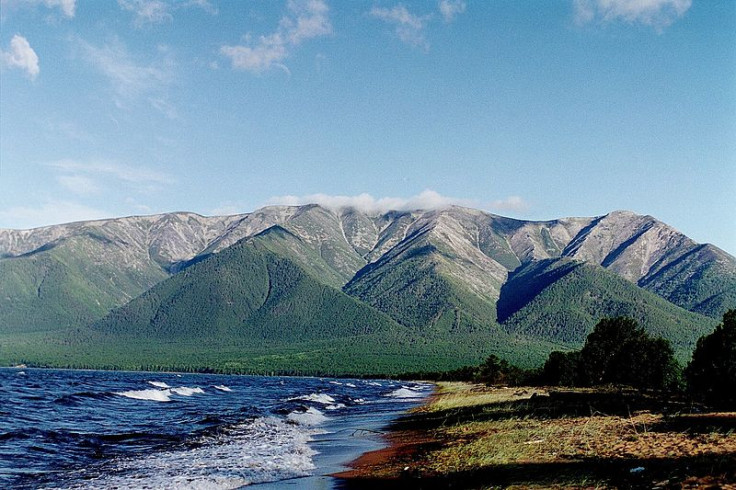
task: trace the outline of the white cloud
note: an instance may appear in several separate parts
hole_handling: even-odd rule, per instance
[[[502,211],[525,212],[529,210],[530,205],[519,196],[510,196],[505,199],[501,200],[496,200],[491,203],[490,208],[495,210]]]
[[[76,0],[44,0],[44,4],[49,8],[58,7],[60,8],[62,12],[66,17],[73,18],[75,14],[76,4]]]
[[[275,66],[285,68],[281,63],[287,56],[287,48],[283,39],[279,34],[275,34],[268,36],[262,36],[259,40],[258,44],[252,47],[240,45],[232,46],[222,46],[220,52],[230,59],[233,68],[258,73],[263,72]]]
[[[441,0],[439,4],[439,9],[441,14],[443,18],[446,23],[450,23],[454,21],[455,17],[460,14],[465,12],[466,8],[466,4],[464,0]]]
[[[99,194],[101,190],[100,186],[90,177],[83,175],[61,175],[57,177],[57,182],[65,188],[75,194],[84,196],[89,195]]]
[[[191,0],[184,2],[179,1],[175,2],[160,0],[118,0],[119,6],[124,10],[134,14],[133,22],[135,27],[140,28],[150,24],[159,24],[173,21],[173,16],[172,12],[176,10],[196,7],[201,9],[212,15],[216,15],[219,11],[207,0]]]
[[[139,63],[135,61],[121,42],[117,40],[100,47],[92,45],[80,39],[78,42],[87,61],[108,79],[112,86],[116,96],[115,102],[119,107],[123,107],[129,102],[145,96],[151,105],[169,117],[176,114],[172,106],[168,103],[167,90],[174,80],[175,64],[164,47],[159,48],[159,58],[147,64]]]
[[[324,194],[315,194],[303,196],[277,196],[268,200],[269,205],[280,205],[297,206],[309,204],[317,204],[330,209],[336,209],[353,208],[369,214],[379,214],[391,211],[434,210],[447,208],[453,205],[472,207],[477,204],[472,200],[443,196],[432,190],[425,190],[419,194],[408,198],[390,197],[375,198],[369,194],[365,193],[355,196],[335,196]]]
[[[135,14],[134,25],[139,28],[147,24],[156,24],[173,21],[173,17],[170,12],[170,8],[168,4],[160,0],[118,0],[119,6],[125,10]]]
[[[102,162],[81,162],[67,159],[46,164],[46,166],[53,169],[67,174],[78,175],[92,175],[107,176],[123,182],[139,184],[171,184],[175,178],[165,173],[143,167],[137,167],[117,163],[101,161]]]
[[[25,37],[15,34],[11,40],[9,51],[0,51],[0,59],[4,65],[12,69],[16,68],[24,71],[31,80],[35,80],[40,72],[39,63],[39,58]]]
[[[638,23],[651,26],[658,30],[670,25],[685,14],[692,4],[692,0],[574,0],[575,21],[579,24],[584,24],[595,21],[608,22],[621,20],[630,23]]]
[[[259,37],[257,43],[252,43],[250,36],[246,36],[246,45],[223,45],[219,51],[230,60],[233,68],[258,73],[266,71],[274,67],[279,67],[288,71],[283,62],[289,55],[291,50],[307,40],[331,34],[333,29],[328,16],[329,10],[324,0],[289,0],[288,6],[289,13],[280,20],[278,28],[274,33]]]
[[[210,1],[206,0],[190,0],[180,5],[184,8],[197,7],[212,15],[218,15],[218,10]]]
[[[75,14],[76,4],[76,0],[0,0],[0,8],[7,6],[10,7],[37,6],[36,5],[42,4],[49,8],[59,8],[64,16],[69,18],[73,18]]]
[[[402,5],[397,5],[392,8],[374,7],[370,10],[370,15],[385,22],[395,26],[395,32],[401,41],[412,46],[428,49],[429,45],[425,37],[425,28],[430,16],[420,16],[410,13],[406,7]]]
[[[0,210],[0,221],[5,227],[20,229],[26,229],[55,224],[100,219],[110,216],[106,212],[74,202],[61,200],[50,200],[37,207],[18,206]]]

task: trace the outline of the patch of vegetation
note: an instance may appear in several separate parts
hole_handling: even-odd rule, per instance
[[[736,409],[736,310],[730,310],[723,315],[723,321],[711,334],[704,336],[699,339],[691,361],[685,372],[689,391],[695,396],[714,406],[732,409]]]
[[[344,488],[405,488],[417,486],[424,488],[573,488],[599,487],[628,488],[672,488],[728,485],[736,482],[736,414],[686,413],[687,403],[634,390],[594,389],[549,390],[534,388],[499,388],[467,383],[440,383],[437,391],[427,404],[394,425],[390,439],[391,447],[357,463],[353,470],[344,474]]]
[[[712,319],[686,311],[659,297],[634,285],[600,266],[577,262],[567,259],[551,259],[532,263],[513,273],[508,282],[502,287],[499,302],[499,318],[503,318],[503,326],[509,332],[547,340],[571,347],[580,347],[598,318],[622,316],[634,319],[651,335],[663,337],[671,342],[679,359],[684,362],[690,355],[698,337],[710,330],[714,323]]]
[[[736,270],[732,258],[718,248],[705,244],[696,246],[663,268],[639,280],[639,286],[655,293],[673,303],[691,311],[717,319],[736,306]],[[677,280],[685,276],[687,280]]]

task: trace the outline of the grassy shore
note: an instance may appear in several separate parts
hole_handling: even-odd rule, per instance
[[[714,413],[687,403],[633,390],[611,389],[575,389],[497,388],[465,383],[439,383],[437,391],[426,404],[396,423],[388,435],[388,448],[365,455],[352,464],[352,470],[338,475],[341,488],[674,488],[736,488],[736,413]]]

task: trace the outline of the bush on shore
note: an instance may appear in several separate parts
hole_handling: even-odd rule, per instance
[[[685,375],[689,392],[695,397],[715,407],[732,409],[736,408],[736,310],[730,310],[724,314],[722,323],[718,325],[711,334],[701,337],[698,341],[690,363],[685,371]]]

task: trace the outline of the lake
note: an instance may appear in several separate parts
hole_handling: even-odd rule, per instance
[[[259,488],[333,488],[330,474],[344,469],[344,465],[363,452],[381,447],[379,433],[391,421],[431,393],[432,384],[376,380],[249,376],[134,372],[59,370],[0,368],[0,488],[174,488],[221,489],[255,485]]]

